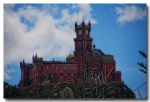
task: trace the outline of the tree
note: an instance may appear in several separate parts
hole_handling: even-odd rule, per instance
[[[137,64],[143,68],[138,70],[140,70],[140,71],[146,74],[147,74],[147,64],[145,64],[142,62],[141,62]],[[147,58],[147,56],[144,51],[139,51],[140,55],[144,57],[146,60]],[[146,83],[148,82],[146,82],[144,83],[135,90],[137,90],[139,95],[141,98],[142,99],[143,99],[141,95],[139,90],[138,89]],[[147,98],[146,96],[145,99]]]
[[[8,98],[6,99],[11,98],[17,98],[19,95],[19,91],[16,85],[12,86],[14,85],[10,85],[6,82],[4,82],[4,98]]]
[[[146,74],[147,72],[147,64],[143,64],[143,62],[141,62],[137,64],[143,68],[138,70],[140,70],[140,71]],[[146,60],[147,58],[147,56],[144,51],[139,51],[140,55],[144,57]]]
[[[31,85],[32,81],[29,76],[26,76],[23,81],[24,85],[24,87],[29,86]]]

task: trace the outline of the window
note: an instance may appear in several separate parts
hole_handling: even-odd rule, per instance
[[[59,66],[56,66],[56,70],[58,70]]]
[[[33,72],[31,69],[31,74],[32,76]]]
[[[46,68],[48,71],[50,69],[48,65],[47,64]]]
[[[34,66],[34,70],[36,70],[36,66]]]
[[[73,66],[72,69],[75,70],[76,70],[76,66]]]
[[[88,30],[85,30],[85,34],[89,35],[88,34]]]
[[[64,66],[64,69],[67,70],[67,66],[68,65]]]
[[[82,30],[78,30],[78,35],[81,35],[82,34]]]
[[[23,76],[23,71],[21,71],[21,75]]]
[[[81,48],[81,44],[78,44],[78,48]]]
[[[67,73],[65,73],[64,76],[67,76]]]
[[[71,73],[71,76],[73,76],[73,73]]]

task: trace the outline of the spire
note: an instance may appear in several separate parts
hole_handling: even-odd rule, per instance
[[[89,26],[89,31],[91,31],[91,26],[90,19],[88,24]]]
[[[22,67],[22,61],[20,61],[20,67]]]
[[[24,58],[23,60],[23,64],[25,64]]]
[[[85,25],[84,18],[83,16],[82,28],[84,28]]]
[[[75,20],[75,30],[77,34],[77,22]]]
[[[75,21],[75,26],[77,23],[77,21]]]
[[[32,61],[34,62],[35,59],[34,56],[33,54]]]
[[[35,58],[37,58],[37,54],[36,52]]]
[[[93,43],[93,49],[97,48],[96,47],[95,43],[94,45]]]
[[[78,9],[77,11],[77,23],[78,21]]]
[[[91,25],[90,20],[89,21],[89,25]]]
[[[84,20],[84,15],[83,18],[83,23],[85,23]]]

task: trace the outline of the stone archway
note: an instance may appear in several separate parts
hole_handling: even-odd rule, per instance
[[[73,99],[73,96],[74,94],[71,88],[67,87],[63,89],[59,92],[61,96],[61,98],[68,99]]]

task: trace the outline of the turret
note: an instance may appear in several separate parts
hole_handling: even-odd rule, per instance
[[[25,62],[23,58],[23,61],[20,61],[20,68],[23,68],[25,66]]]
[[[91,26],[90,19],[88,24],[89,28],[89,33],[91,30]]]
[[[38,57],[36,53],[35,57],[34,54],[32,58],[33,63],[39,62],[44,60],[43,59],[42,57]]]
[[[33,54],[32,61],[33,62],[34,62],[34,58],[35,59]]]
[[[20,61],[20,67],[22,67],[22,61]]]
[[[37,54],[36,53],[35,58],[37,58]]]
[[[25,64],[24,58],[23,60],[23,64]]]
[[[83,18],[82,27],[83,30],[85,27],[85,23]]]
[[[75,31],[77,34],[77,22],[75,20]]]

